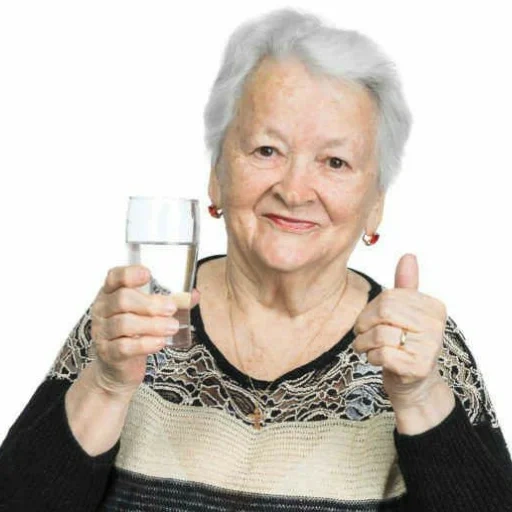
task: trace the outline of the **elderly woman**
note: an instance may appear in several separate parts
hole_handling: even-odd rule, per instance
[[[358,33],[325,27],[316,17],[285,8],[243,25],[231,37],[205,112],[206,140],[213,157],[210,181],[211,215],[223,218],[228,234],[227,254],[200,259],[192,300],[193,346],[183,352],[165,346],[165,336],[178,330],[174,297],[146,295],[137,289],[151,278],[147,269],[137,266],[112,268],[94,303],[74,328],[48,375],[10,431],[0,451],[1,510],[46,511],[391,511],[512,511],[512,464],[491,401],[461,332],[441,301],[418,291],[418,267],[414,255],[404,254],[396,268],[394,288],[385,289],[369,276],[346,265],[361,236],[368,246],[377,242],[386,190],[396,175],[412,121],[392,64],[371,40]]]

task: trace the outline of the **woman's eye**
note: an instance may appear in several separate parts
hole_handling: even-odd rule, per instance
[[[257,150],[256,151],[262,156],[268,157],[272,155],[275,150],[275,148],[268,146],[264,146],[257,148]]]
[[[348,163],[345,161],[339,158],[335,157],[328,158],[332,168],[339,169],[340,169],[344,166],[342,165],[345,164],[345,167],[348,167]]]

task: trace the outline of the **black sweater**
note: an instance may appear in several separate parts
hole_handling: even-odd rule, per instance
[[[66,340],[51,369],[0,446],[0,508],[1,512],[186,511],[305,511],[500,512],[512,511],[512,463],[488,393],[463,335],[451,317],[447,321],[438,368],[456,395],[456,407],[442,423],[423,434],[412,436],[397,434],[391,405],[382,386],[381,367],[374,367],[352,350],[353,330],[317,359],[286,374],[270,385],[254,379],[255,393],[245,376],[227,361],[208,337],[197,305],[192,312],[195,345],[189,350],[180,352],[167,348],[148,358],[146,376],[132,402],[120,439],[111,450],[93,458],[83,451],[68,427],[63,396],[82,370],[95,356],[90,334],[90,309],[84,314]],[[254,429],[248,416],[256,403],[266,412],[261,430]],[[370,282],[369,302],[383,289],[367,275],[360,273]]]

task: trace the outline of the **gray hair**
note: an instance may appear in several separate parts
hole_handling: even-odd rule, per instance
[[[236,114],[236,105],[242,94],[245,81],[256,68],[262,59],[267,56],[275,58],[298,57],[310,72],[351,81],[364,86],[375,100],[378,110],[376,149],[379,168],[379,189],[385,192],[400,171],[401,159],[412,126],[412,116],[403,96],[401,83],[394,64],[370,38],[356,31],[329,27],[313,14],[289,8],[272,11],[242,24],[232,33],[225,48],[221,67],[212,88],[204,112],[206,149],[211,153],[211,164],[214,168],[220,159],[226,130]]]

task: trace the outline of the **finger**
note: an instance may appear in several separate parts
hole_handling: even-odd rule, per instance
[[[370,350],[367,354],[367,361],[374,366],[381,366],[392,373],[406,377],[411,377],[415,374],[414,369],[416,362],[416,357],[411,354],[393,347],[387,346]]]
[[[103,292],[107,294],[111,293],[122,287],[134,288],[139,287],[149,282],[151,276],[149,269],[141,265],[131,265],[129,266],[125,266],[115,267],[109,270],[103,286]]]
[[[378,324],[372,328],[356,336],[352,344],[354,351],[361,353],[367,352],[370,350],[386,346],[393,346],[399,349],[399,344],[401,333],[401,329],[398,327],[385,324]]]
[[[398,262],[395,273],[395,288],[402,288],[418,290],[419,280],[419,269],[416,255],[408,253],[403,255]]]
[[[378,349],[374,349],[368,352],[367,357],[368,362],[375,366],[380,366],[387,371],[399,377],[402,384],[407,384],[423,380],[437,372],[437,358],[432,359],[423,354],[413,354],[402,351],[392,347],[383,347]]]
[[[175,334],[179,329],[179,321],[173,317],[148,317],[137,315],[130,313],[124,313],[119,315],[115,315],[103,321],[103,337],[109,340],[114,340],[121,337],[126,337],[143,336],[147,335],[152,336],[170,336]]]
[[[118,314],[131,312],[143,316],[172,316],[178,310],[175,302],[170,296],[158,294],[147,294],[136,289],[123,287],[105,296],[102,302],[102,317],[107,318]]]
[[[375,326],[379,324],[387,324],[406,329],[411,332],[419,332],[418,326],[422,325],[422,321],[424,321],[424,310],[427,305],[422,294],[414,290],[400,289],[385,289],[373,300],[365,307],[356,320],[354,326],[354,330],[357,335],[367,331]]]
[[[105,349],[107,352],[106,358],[110,361],[114,362],[154,353],[162,349],[165,345],[165,337],[142,336],[138,338],[123,337],[106,344]]]

